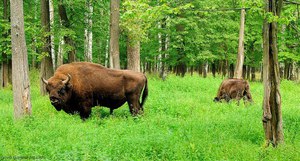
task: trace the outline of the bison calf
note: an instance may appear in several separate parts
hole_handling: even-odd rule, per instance
[[[227,79],[222,82],[218,90],[217,95],[214,99],[215,102],[218,102],[222,100],[223,99],[227,101],[228,103],[231,99],[235,99],[238,100],[238,105],[241,98],[245,99],[243,100],[253,102],[252,97],[250,91],[250,87],[248,81],[241,79]]]
[[[117,70],[109,69],[97,64],[84,62],[78,62],[76,63],[66,64],[59,67],[51,78],[47,80],[42,79],[46,86],[47,91],[49,94],[50,102],[58,111],[62,110],[70,114],[79,113],[81,118],[85,119],[89,117],[91,113],[91,108],[95,106],[104,106],[110,108],[110,114],[115,109],[121,106],[126,102],[128,103],[131,114],[136,115],[142,111],[143,111],[143,105],[148,94],[147,78],[144,74],[128,70]],[[140,103],[140,97],[142,94],[142,99]]]

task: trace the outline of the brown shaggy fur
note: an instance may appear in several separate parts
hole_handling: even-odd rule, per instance
[[[252,97],[250,91],[250,87],[248,81],[241,79],[227,79],[222,82],[218,90],[217,95],[214,100],[216,102],[220,101],[223,99],[227,101],[228,103],[231,99],[235,99],[238,100],[238,104],[241,98],[248,101],[253,102]]]
[[[97,64],[85,62],[77,62],[75,63],[67,64],[60,66],[52,77],[47,80],[42,80],[47,84],[46,88],[49,94],[50,100],[52,104],[58,111],[63,110],[67,113],[72,114],[79,112],[82,119],[88,118],[91,113],[91,108],[95,106],[104,106],[110,108],[110,114],[115,109],[121,106],[126,102],[128,103],[131,114],[136,115],[143,111],[143,105],[148,94],[147,78],[144,74],[128,70],[119,70],[109,69]],[[140,103],[140,97],[142,94],[142,99]]]

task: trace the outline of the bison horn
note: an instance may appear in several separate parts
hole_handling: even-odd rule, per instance
[[[48,85],[48,81],[46,79],[42,78],[42,81],[47,85]]]
[[[66,84],[70,81],[71,77],[71,75],[69,73],[67,76],[67,79],[63,81],[61,81],[65,84]]]

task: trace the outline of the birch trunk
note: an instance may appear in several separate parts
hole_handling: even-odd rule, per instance
[[[50,37],[51,51],[52,62],[53,70],[57,69],[56,68],[56,60],[55,47],[54,38],[54,34],[52,33]],[[49,0],[49,6],[50,22],[50,31],[54,30],[53,29],[54,21],[54,11],[53,0]]]
[[[85,46],[84,48],[85,52],[84,53],[85,57],[85,61],[92,62],[92,44],[93,38],[92,27],[92,23],[93,9],[92,0],[87,0],[86,3],[87,13],[85,15],[85,21],[86,25],[85,32],[85,43],[84,41]]]
[[[239,38],[239,42],[237,58],[236,69],[235,67],[234,77],[240,79],[242,78],[243,69],[244,57],[244,38],[245,22],[245,8],[241,9],[240,27]],[[244,3],[244,0],[241,2]]]
[[[65,43],[63,38],[62,35],[59,39],[58,53],[57,56],[57,67],[61,66],[63,63],[64,48],[63,45],[64,47]]]

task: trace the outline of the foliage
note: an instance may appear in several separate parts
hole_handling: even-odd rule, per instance
[[[63,112],[58,112],[51,105],[47,96],[43,97],[39,94],[39,72],[34,70],[31,74],[32,89],[31,87],[33,116],[17,121],[13,121],[12,93],[10,89],[0,90],[0,112],[1,116],[0,129],[0,157],[11,157],[15,156],[22,157],[35,157],[44,160],[298,160],[300,143],[299,133],[300,113],[298,106],[297,97],[300,90],[299,84],[289,81],[282,81],[281,87],[283,116],[285,133],[285,144],[275,149],[263,147],[264,137],[261,118],[262,96],[263,88],[261,82],[249,82],[254,101],[254,105],[246,105],[242,103],[238,107],[234,101],[228,104],[224,103],[216,103],[212,101],[222,80],[221,78],[214,78],[210,76],[205,79],[198,76],[180,78],[173,75],[162,81],[154,76],[148,76],[150,93],[145,105],[145,114],[137,119],[130,116],[127,104],[114,111],[114,115],[110,117],[108,108],[97,107],[93,109],[91,118],[83,122],[78,115],[71,116]]]
[[[238,41],[240,10],[237,8],[246,7],[245,56],[245,65],[256,67],[261,66],[262,54],[262,22],[264,17],[269,17],[269,21],[278,21],[280,30],[278,34],[279,38],[279,51],[282,53],[291,53],[297,58],[300,52],[299,43],[299,19],[296,5],[284,4],[283,10],[280,18],[276,17],[269,13],[264,13],[263,8],[265,3],[261,0],[246,0],[244,5],[240,1],[206,0],[188,0],[184,1],[170,0],[169,1],[163,0],[158,1],[148,0],[123,0],[121,4],[120,17],[121,15],[120,25],[121,29],[120,44],[121,66],[125,67],[126,61],[126,45],[127,41],[126,37],[129,32],[135,37],[134,39],[141,42],[141,59],[143,62],[156,63],[160,60],[161,50],[160,37],[167,37],[167,50],[163,52],[168,56],[162,61],[171,66],[175,66],[180,63],[184,63],[188,66],[197,66],[205,62],[212,62],[221,60],[225,60],[230,64],[235,63]],[[64,0],[63,3],[66,7],[68,17],[70,21],[70,27],[67,29],[60,24],[58,8],[58,1],[53,1],[54,9],[54,22],[51,33],[42,33],[40,19],[40,2],[37,0],[24,2],[25,27],[29,58],[32,59],[41,54],[41,47],[43,46],[42,37],[49,34],[53,34],[55,41],[55,52],[58,52],[59,44],[63,36],[71,36],[75,41],[75,47],[78,59],[83,61],[84,43],[85,13],[87,9],[85,4],[85,0]],[[93,1],[94,14],[93,12],[93,54],[94,62],[104,63],[109,58],[105,55],[108,51],[110,4],[109,0]],[[0,42],[0,50],[10,55],[10,38],[1,37]],[[9,25],[7,21],[1,20],[1,34],[9,29]],[[67,53],[73,47],[66,45],[62,45],[64,53]],[[162,23],[166,23],[166,27],[161,27]],[[65,55],[65,62],[67,62],[67,56]],[[292,60],[299,62],[298,58]]]

